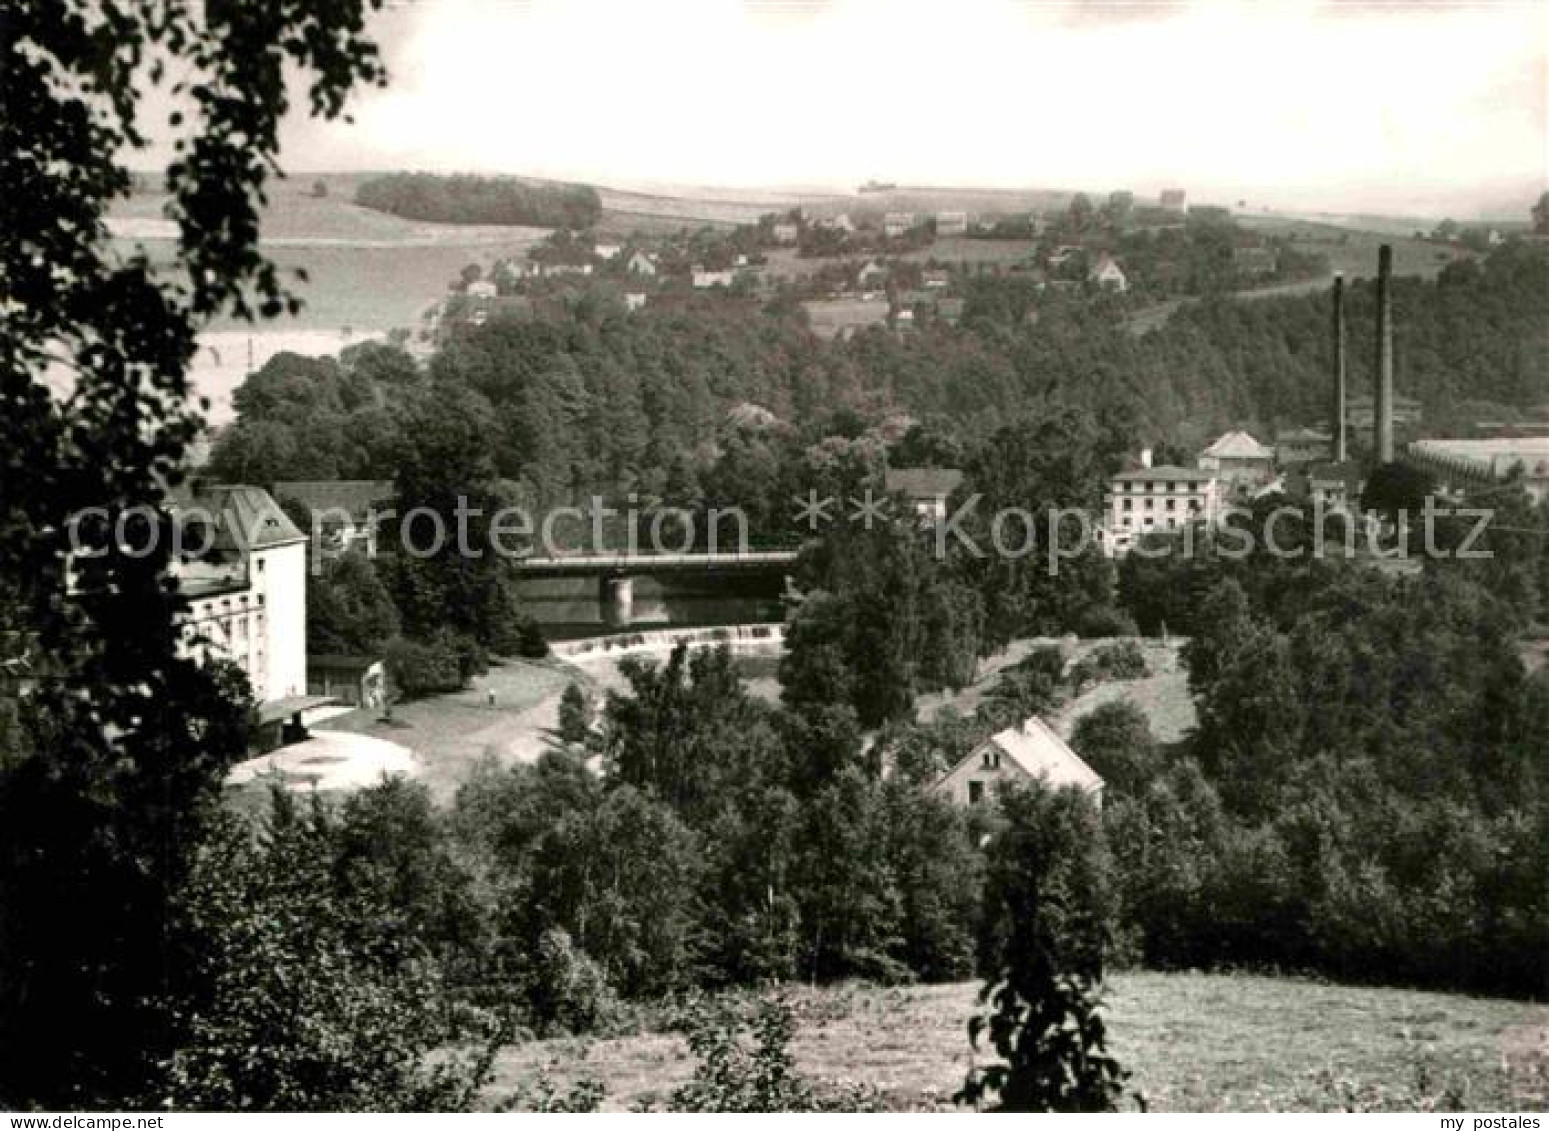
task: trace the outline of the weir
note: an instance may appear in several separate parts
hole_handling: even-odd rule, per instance
[[[727,644],[735,651],[761,649],[784,642],[785,626],[782,621],[697,628],[657,629],[608,635],[552,643],[552,651],[556,656],[571,659],[604,654],[622,654],[638,651],[659,651],[683,643],[692,647]]]

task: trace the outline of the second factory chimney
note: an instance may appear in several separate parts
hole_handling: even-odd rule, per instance
[[[1375,458],[1378,464],[1392,463],[1393,459],[1393,355],[1391,295],[1392,246],[1384,243],[1379,249],[1379,257],[1376,302],[1376,364],[1374,372],[1374,442]]]
[[[1333,308],[1334,382],[1334,392],[1332,409],[1333,435],[1333,457],[1336,462],[1343,463],[1348,459],[1346,425],[1347,368],[1345,336],[1344,285],[1343,273],[1336,273],[1333,280],[1332,304]]]

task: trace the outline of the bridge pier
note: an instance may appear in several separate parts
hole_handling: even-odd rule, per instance
[[[610,628],[626,628],[633,620],[633,578],[626,576],[604,576],[599,579],[599,604],[603,623]]]

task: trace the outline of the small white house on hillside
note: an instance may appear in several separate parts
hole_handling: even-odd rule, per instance
[[[934,784],[933,790],[962,807],[991,803],[998,787],[1040,782],[1051,788],[1074,786],[1090,794],[1100,807],[1104,780],[1037,716],[1031,716],[1020,724],[997,733],[973,750]]]

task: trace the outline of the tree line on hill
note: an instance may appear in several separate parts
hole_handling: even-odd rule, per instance
[[[670,310],[625,313],[602,292],[583,288],[553,316],[463,328],[423,368],[396,347],[366,342],[332,359],[277,355],[236,390],[237,421],[216,439],[210,473],[234,481],[347,478],[397,479],[416,466],[437,482],[416,488],[439,508],[470,492],[539,509],[599,497],[614,506],[742,509],[755,544],[789,545],[808,534],[792,522],[792,501],[812,491],[839,501],[881,488],[887,467],[933,465],[967,467],[985,500],[967,528],[982,544],[986,515],[1035,500],[1096,510],[1125,453],[1165,438],[1187,447],[1207,438],[1200,421],[1315,421],[1327,401],[1329,352],[1326,299],[1308,296],[1185,305],[1164,327],[1137,338],[1126,331],[1115,303],[1044,297],[1014,281],[986,279],[971,287],[963,328],[934,328],[902,337],[876,330],[844,343],[822,343],[807,332],[798,308],[704,299]],[[1530,296],[1549,271],[1544,255],[1508,245],[1480,264],[1455,264],[1433,282],[1400,279],[1398,352],[1405,385],[1433,411],[1465,418],[1486,399],[1506,413],[1541,398],[1549,328]],[[444,689],[478,668],[483,652],[537,646],[498,567],[485,567],[464,628],[451,628],[432,595],[466,591],[468,566],[436,562],[379,566],[413,646],[398,649],[399,666],[416,690]],[[1036,586],[1036,571],[960,560],[933,623],[939,649],[915,677],[929,687],[1009,628],[1047,629],[1049,618],[1005,615],[1020,586]],[[369,567],[331,565],[315,585],[317,643],[360,633],[326,611],[374,601]],[[1349,299],[1351,389],[1364,383],[1372,315],[1370,288],[1358,282]],[[1069,590],[1066,628],[1112,604],[1106,566],[1064,563],[1067,577],[1084,570],[1088,591]],[[829,593],[830,644],[852,637],[850,603]],[[1140,610],[1141,624],[1185,629],[1179,615]],[[1065,469],[1031,467],[1035,451],[1067,453]],[[810,553],[806,583],[824,590],[823,568]],[[867,706],[868,722],[891,713]],[[417,568],[443,580],[408,577]]]
[[[457,388],[470,392],[498,476],[525,482],[535,498],[567,502],[587,496],[665,498],[707,488],[724,453],[729,410],[758,405],[808,445],[832,434],[835,419],[857,416],[872,426],[904,413],[958,444],[983,439],[1004,420],[1055,405],[1131,413],[1145,439],[1199,447],[1216,431],[1245,424],[1262,432],[1327,420],[1332,356],[1326,295],[1317,294],[1185,303],[1165,324],[1137,337],[1126,330],[1121,302],[1040,294],[1026,281],[983,279],[972,282],[961,327],[934,325],[901,337],[878,327],[840,343],[813,338],[798,305],[706,298],[630,313],[604,287],[580,286],[563,306],[541,318],[510,318],[458,329],[425,371],[389,346],[352,347],[337,361],[280,355],[249,377],[234,399],[238,420],[216,440],[213,473],[253,482],[309,478],[391,478],[396,471],[405,403],[432,390]],[[1506,245],[1483,261],[1452,264],[1433,281],[1402,278],[1395,283],[1397,383],[1438,427],[1515,416],[1545,399],[1549,320],[1538,297],[1549,287],[1549,256],[1534,248]],[[1357,395],[1370,383],[1374,310],[1371,286],[1359,279],[1347,291],[1349,387]]]
[[[0,505],[0,626],[36,659],[26,694],[6,696],[0,726],[0,1104],[46,1109],[445,1110],[478,1104],[496,1046],[517,1031],[595,1028],[617,997],[778,977],[951,978],[976,965],[1003,980],[982,1021],[1002,1058],[964,1088],[1012,1107],[1112,1107],[1122,1084],[1089,999],[1113,928],[1138,926],[1137,950],[1158,962],[1297,959],[1362,975],[1376,953],[1412,977],[1522,989],[1523,953],[1543,954],[1541,795],[1542,691],[1507,660],[1501,611],[1470,577],[1436,577],[1416,591],[1334,587],[1290,627],[1227,586],[1213,588],[1189,662],[1203,710],[1197,773],[1122,745],[1145,736],[1121,718],[1077,738],[1102,771],[1140,793],[1143,817],[1108,837],[1080,797],[1027,792],[984,815],[952,810],[860,741],[862,709],[903,722],[920,648],[965,634],[922,632],[886,596],[933,588],[908,576],[913,550],[895,528],[877,570],[851,574],[820,546],[805,568],[894,643],[901,684],[822,703],[806,678],[781,709],[750,700],[724,651],[632,668],[593,729],[571,699],[568,747],[529,767],[485,767],[443,811],[417,785],[390,781],[333,804],[276,796],[256,823],[229,812],[220,783],[247,748],[246,687],[237,668],[188,656],[164,536],[149,554],[89,525],[89,554],[65,541],[83,507],[153,514],[199,426],[187,380],[199,328],[218,310],[269,316],[295,304],[257,248],[257,213],[276,148],[287,68],[302,72],[316,113],[337,116],[352,85],[383,78],[357,3],[331,3],[246,21],[220,6],[146,13],[31,6],[19,15],[22,38],[50,48],[8,58],[17,111],[0,122],[20,240],[0,242],[0,261],[12,286],[4,429],[8,488]],[[571,491],[578,482],[671,472],[646,435],[605,443],[606,397],[629,393],[621,336],[658,383],[634,389],[653,424],[686,387],[681,439],[717,436],[721,411],[765,377],[798,428],[840,406],[853,412],[797,450],[840,480],[863,419],[894,403],[845,349],[819,350],[794,317],[661,327],[639,342],[600,305],[583,303],[544,338],[515,339],[481,371],[476,351],[423,373],[402,353],[373,346],[307,369],[290,357],[247,382],[215,466],[246,482],[347,472],[393,479],[401,501],[444,509],[453,493],[491,501],[504,473]],[[99,239],[107,206],[131,188],[119,156],[143,143],[133,116],[150,42],[188,66],[196,103],[167,176],[179,226],[177,287]],[[1089,448],[1023,460],[988,427],[903,436],[898,448],[923,453],[988,438],[967,464],[972,481],[996,485],[1036,474],[1071,494],[1088,490],[1115,426],[1072,394],[1058,407],[1047,391],[1024,406]],[[439,558],[392,577],[394,611],[414,633],[446,629],[489,648],[509,625],[499,569]],[[959,626],[958,608],[1002,594],[1015,624],[1056,623],[1085,609],[1080,593],[1014,573],[990,590],[969,570],[948,599],[921,607]],[[762,1103],[724,1046],[712,1044],[685,1106]],[[1039,654],[1010,683],[1015,710],[1054,695],[1067,676]],[[1176,865],[1110,876],[1110,860],[1157,844]],[[1219,906],[1235,910],[1229,955],[1213,949],[1199,922]],[[44,380],[62,350],[77,368],[74,395],[61,401]],[[1322,689],[1341,707],[1339,728],[1293,709]],[[1019,332],[988,320],[983,351],[1016,353]],[[772,1023],[766,1045],[782,1096],[796,1093]],[[1259,773],[1279,757],[1328,773]],[[1378,801],[1393,823],[1348,829]],[[927,767],[937,744],[914,737],[916,764]],[[522,404],[556,437],[523,431]],[[792,664],[828,654],[800,647]]]
[[[358,205],[412,220],[454,224],[503,225],[577,229],[589,228],[599,220],[603,208],[596,189],[588,185],[525,181],[514,178],[461,174],[449,175],[401,172],[368,178],[359,184],[354,195]]]

